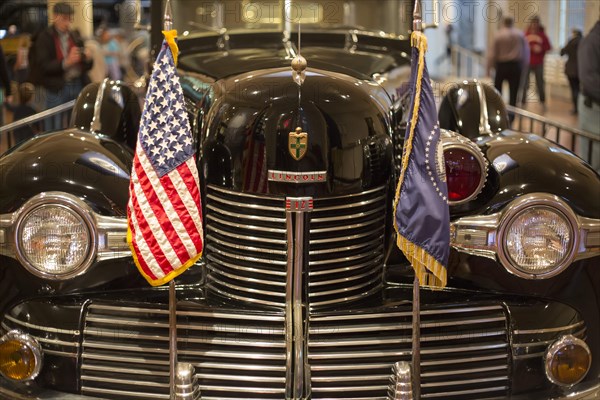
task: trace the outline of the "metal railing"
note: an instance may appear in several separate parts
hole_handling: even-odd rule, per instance
[[[457,45],[452,45],[451,52],[452,76],[462,78],[480,78],[486,75],[486,60],[484,56],[474,52],[473,51]]]
[[[5,136],[6,137],[7,145],[6,149],[9,149],[17,143],[13,143],[13,142],[11,133],[15,130],[23,127],[30,126],[38,122],[54,116],[58,114],[64,114],[66,116],[71,111],[75,104],[75,100],[71,100],[71,101],[22,119],[2,126],[0,126],[0,142],[4,141]],[[63,128],[67,128],[67,124],[64,124]]]
[[[531,112],[515,107],[507,105],[508,111],[515,114],[515,120],[513,121],[512,128],[519,131],[533,133],[543,137],[561,145],[576,154],[585,161],[589,163],[592,159],[592,151],[595,146],[600,146],[600,137],[588,132],[549,119]]]

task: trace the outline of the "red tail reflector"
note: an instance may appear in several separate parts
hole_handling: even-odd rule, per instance
[[[458,148],[449,148],[444,151],[445,164],[449,199],[450,204],[469,200],[477,195],[482,185],[482,180],[484,172],[483,167],[478,159],[475,155],[464,149]]]

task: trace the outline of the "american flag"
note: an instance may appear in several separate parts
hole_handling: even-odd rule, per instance
[[[172,47],[176,50],[176,45],[165,41],[155,63],[146,96],[133,164],[130,185],[130,198],[128,206],[128,240],[138,269],[151,285],[156,286],[164,284],[182,273],[201,257],[203,246],[203,238],[199,183],[199,178],[194,155],[192,135],[184,104],[183,92],[176,71]]]

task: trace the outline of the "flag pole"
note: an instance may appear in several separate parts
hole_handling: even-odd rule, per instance
[[[412,313],[412,371],[413,383],[412,381],[413,395],[415,400],[419,400],[421,392],[420,353],[420,286],[419,279],[415,270],[415,276],[413,286]],[[422,32],[422,23],[421,0],[415,0],[415,4],[413,12],[413,31]]]
[[[177,301],[176,294],[175,279],[171,279],[169,283],[169,353],[170,399],[173,400],[176,398],[176,377],[177,355],[177,324],[176,305]],[[172,12],[170,0],[166,0],[163,24],[164,31],[169,31],[173,29]]]

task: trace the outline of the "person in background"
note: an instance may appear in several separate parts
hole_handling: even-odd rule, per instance
[[[529,69],[526,75],[525,86],[523,97],[523,103],[526,103],[529,84],[530,73],[534,73],[538,95],[540,101],[542,105],[542,109],[545,113],[546,107],[545,102],[544,59],[546,53],[551,49],[551,45],[538,16],[532,16],[529,26],[525,33],[525,37],[527,41],[530,50],[529,65]]]
[[[92,62],[85,54],[82,40],[78,32],[70,30],[73,13],[73,9],[68,3],[60,2],[54,5],[53,10],[54,14],[52,26],[41,32],[35,41],[36,68],[39,68],[40,83],[46,90],[46,108],[52,108],[74,99],[88,81],[86,72],[92,67]],[[55,130],[63,127],[62,115],[58,114],[46,119],[45,129],[50,130]],[[31,64],[29,68],[35,68]]]
[[[105,61],[104,55],[104,51],[98,40],[95,38],[90,38],[85,41],[85,46],[86,50],[91,57],[93,61],[93,66],[88,72],[88,76],[90,81],[94,83],[101,82],[106,78],[108,74],[107,67]]]
[[[13,76],[18,83],[22,83],[26,81],[29,73],[29,66],[28,57],[30,42],[29,36],[23,35],[19,41],[14,68],[15,75]]]
[[[579,45],[578,52],[578,74],[580,82],[580,93],[578,106],[579,118],[579,128],[600,137],[600,19],[594,26],[587,36],[582,39]],[[596,171],[600,174],[600,143],[595,142],[592,151],[591,159],[589,159],[589,151],[590,141],[582,138],[580,146],[580,156],[589,162]]]
[[[526,53],[527,49],[523,33],[514,27],[514,21],[512,17],[504,17],[502,26],[495,36],[493,44],[488,54],[487,73],[490,77],[491,69],[495,68],[494,86],[501,94],[503,82],[507,81],[509,85],[509,104],[516,107],[517,98],[523,70],[526,66],[525,63],[527,59]],[[514,114],[510,113],[509,115],[511,122],[514,118]]]
[[[560,51],[561,56],[565,55],[568,57],[565,66],[565,73],[568,79],[570,86],[572,96],[573,106],[572,114],[577,114],[578,104],[579,86],[580,84],[578,74],[578,47],[582,37],[582,32],[577,29],[573,29],[571,38],[565,46]]]
[[[104,51],[105,62],[107,67],[108,73],[108,78],[115,80],[122,80],[122,75],[120,63],[121,50],[120,45],[107,29],[104,29],[100,36],[100,42]]]
[[[18,92],[19,94],[19,105],[13,105],[9,103],[6,103],[7,109],[12,112],[14,121],[21,120],[32,115],[36,114],[36,110],[30,105],[35,89],[33,84],[26,82],[20,84]],[[30,138],[40,131],[39,125],[36,123],[18,128],[13,131],[13,137],[16,145],[17,144]]]

